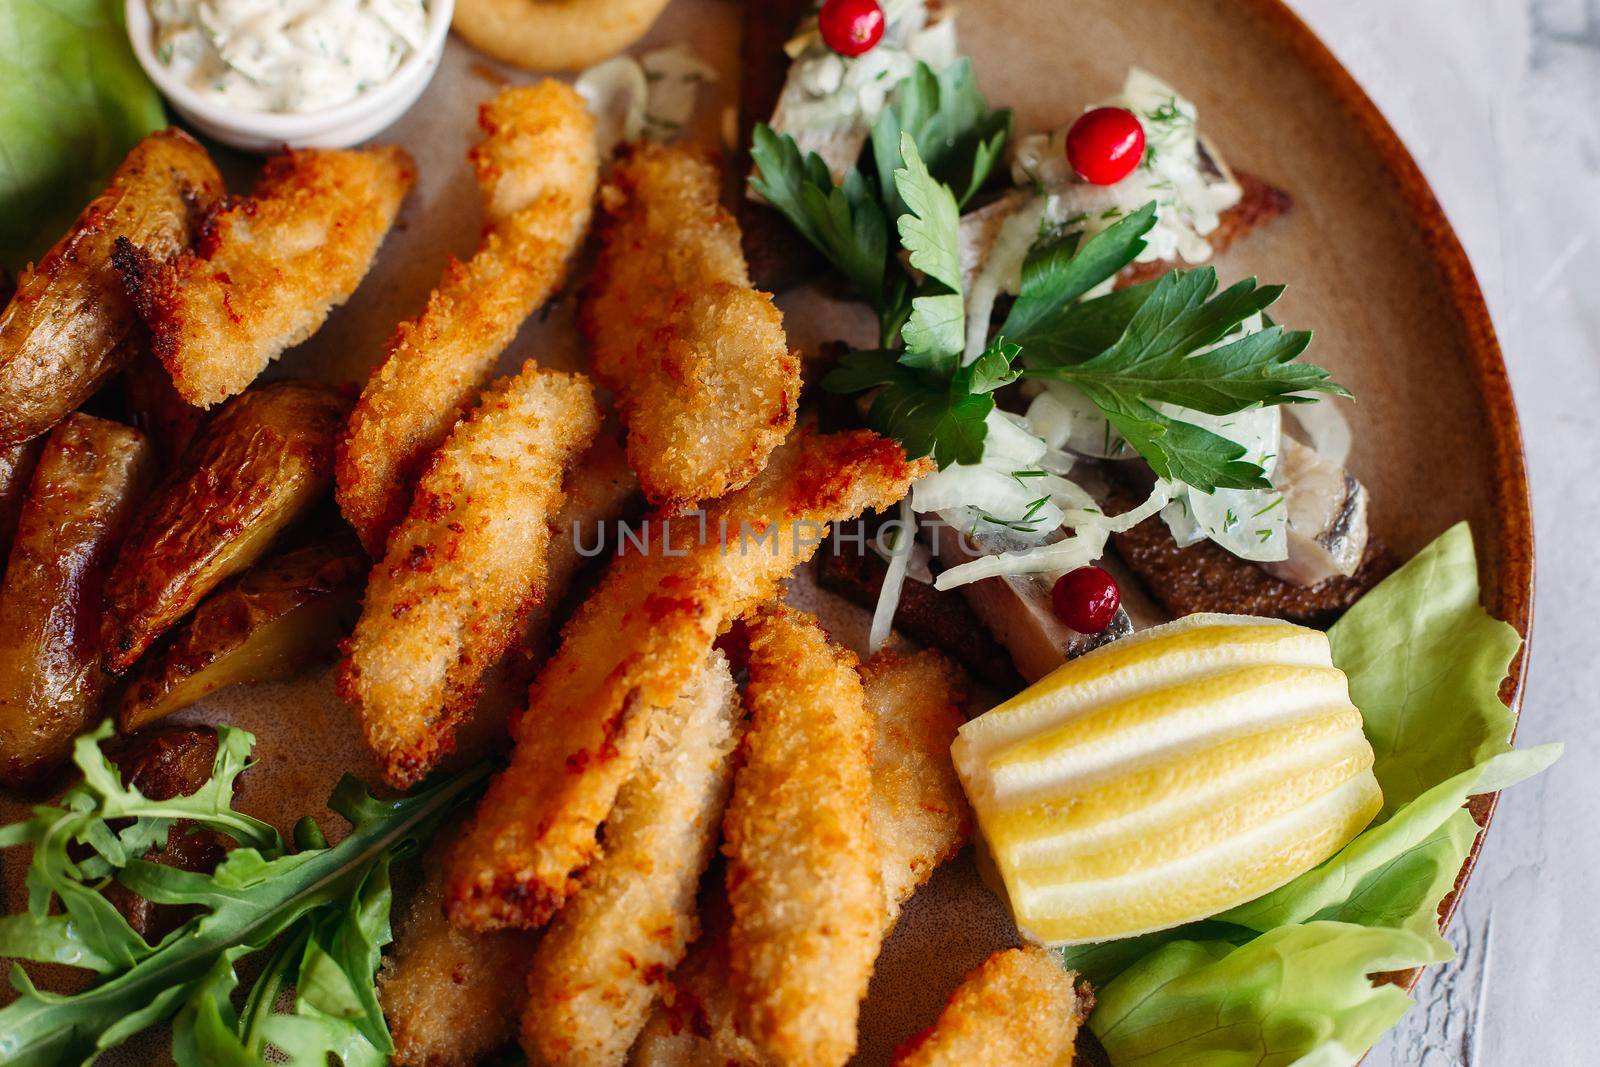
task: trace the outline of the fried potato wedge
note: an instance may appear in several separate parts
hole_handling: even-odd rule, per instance
[[[90,397],[133,353],[119,346],[138,317],[110,260],[114,243],[122,238],[165,260],[189,246],[198,216],[213,206],[223,192],[222,180],[205,150],[184,132],[171,128],[151,134],[134,147],[113,175],[106,191],[86,208],[69,231],[33,269],[24,272],[13,295],[0,314],[0,444],[16,443],[43,433]]]
[[[788,347],[779,313],[769,295],[752,289],[735,220],[720,205],[721,180],[716,167],[701,153],[687,148],[644,144],[622,158],[600,196],[605,215],[600,254],[581,309],[580,324],[590,343],[593,372],[615,394],[628,434],[628,454],[649,500],[667,510],[688,508],[749,483],[793,426],[800,392],[800,360]]]
[[[279,381],[259,387],[234,398],[210,419],[186,452],[180,467],[144,506],[106,582],[102,633],[109,671],[124,674],[162,633],[195,608],[212,589],[262,558],[279,532],[310,511],[331,483],[334,440],[349,405],[335,387],[304,381]]]
[[[149,331],[152,349],[166,367],[182,398],[206,408],[243,391],[280,353],[308,338],[322,325],[331,309],[347,300],[361,282],[416,176],[411,156],[398,147],[377,146],[353,150],[295,150],[269,160],[252,195],[223,205],[206,219],[195,252],[172,253],[120,236],[111,258]]]
[[[0,577],[4,572],[4,560],[8,557],[19,518],[37,462],[43,446],[43,438],[35,438],[29,441],[0,447]]]
[[[464,265],[452,259],[421,314],[400,324],[388,342],[385,356],[367,383],[339,446],[336,495],[342,511],[374,557],[382,554],[389,532],[405,513],[422,466],[469,407],[523,322],[563,283],[569,261],[587,232],[599,170],[591,117],[578,94],[562,83],[548,81],[504,90],[479,109],[479,124],[486,138],[469,153],[485,208],[486,230],[476,254]]]
[[[394,950],[386,955],[377,979],[378,996],[395,1046],[392,1062],[396,1067],[470,1067],[513,1041],[518,1017],[527,995],[524,977],[538,936],[527,931],[505,930],[481,934],[456,929],[447,921],[443,908],[443,883],[448,854],[458,840],[446,826],[422,860],[423,883],[396,917]]]
[[[731,757],[741,716],[738,695],[725,657],[713,651],[702,671],[678,700],[654,717],[637,772],[621,789],[603,831],[603,855],[583,873],[583,886],[557,915],[536,950],[529,974],[529,1000],[522,1018],[521,1039],[530,1063],[579,1067],[620,1067],[647,1019],[661,987],[697,933],[696,900],[700,878],[712,856],[732,779]]]
[[[866,994],[884,928],[884,896],[879,855],[871,824],[872,726],[855,654],[830,643],[815,616],[772,604],[749,618],[750,650],[745,700],[751,719],[724,824],[728,895],[731,907],[730,967],[740,1027],[773,1065],[844,1065],[856,1049],[858,1007]]]
[[[321,660],[335,658],[339,642],[349,633],[357,617],[369,561],[353,537],[343,542],[314,543],[264,560],[206,598],[178,628],[172,641],[138,662],[117,708],[118,728],[125,733],[136,731],[225,687],[288,679]]]
[[[530,693],[529,706],[516,725],[513,759],[480,803],[466,841],[452,866],[446,893],[452,921],[469,929],[543,925],[577,886],[571,876],[597,853],[596,829],[612,809],[618,788],[634,773],[652,713],[676,700],[699,668],[718,634],[740,614],[772,597],[783,577],[814,553],[829,524],[897,500],[930,463],[908,461],[900,444],[864,431],[822,436],[804,433],[776,453],[761,477],[700,515],[654,523],[657,551],[628,553],[613,561],[597,590],[565,626],[561,648],[543,668]]]
[[[101,668],[102,648],[98,627],[103,579],[156,473],[155,455],[144,435],[128,426],[74,413],[57,425],[45,442],[22,509],[0,593],[0,785],[30,787],[67,757],[73,737],[96,720],[109,679]]]
[[[1077,1032],[1094,1001],[1074,987],[1075,974],[1063,968],[1057,958],[1041,948],[1029,947],[997,951],[972,972],[953,994],[934,1026],[899,1049],[893,1062],[898,1067],[965,1067],[980,1063],[993,1067],[1071,1067]]]
[[[422,779],[453,746],[453,730],[479,694],[484,673],[515,643],[528,610],[545,595],[552,516],[562,506],[565,472],[598,433],[602,416],[585,377],[542,370],[530,359],[520,374],[501,382],[443,444],[423,474],[409,514],[389,539],[388,552],[369,577],[362,613],[339,673],[339,694],[355,709],[367,742],[392,785],[403,789]]]
[[[887,906],[882,931],[886,937],[904,904],[940,863],[954,855],[965,841],[972,821],[948,751],[964,718],[960,710],[964,680],[959,671],[933,652],[905,656],[886,649],[861,667],[867,706],[873,718],[871,816]],[[731,977],[728,939],[731,920],[725,891],[708,891],[702,911],[703,932],[673,976],[668,991],[639,1038],[632,1061],[638,1067],[690,1067],[761,1062],[761,1053],[736,1024],[737,1002]]]
[[[555,3],[532,0],[457,0],[451,28],[473,46],[499,60],[534,71],[578,70],[621,52],[645,34],[666,5],[668,0],[565,0]]]
[[[207,417],[206,410],[189,403],[178,393],[167,370],[149,350],[147,338],[140,336],[135,343],[138,349],[128,362],[121,376],[122,392],[128,420],[147,435],[156,447],[165,472],[175,468]]]

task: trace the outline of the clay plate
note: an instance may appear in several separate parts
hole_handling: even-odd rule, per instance
[[[1128,65],[1144,65],[1197,102],[1204,128],[1233,163],[1291,192],[1294,211],[1217,260],[1224,281],[1252,275],[1291,286],[1275,317],[1317,331],[1312,355],[1360,398],[1347,410],[1357,436],[1350,467],[1372,490],[1374,531],[1405,557],[1459,519],[1469,519],[1476,538],[1486,608],[1528,635],[1533,579],[1532,527],[1519,427],[1495,333],[1467,258],[1418,168],[1373,104],[1314,35],[1278,0],[962,0],[959,32],[990,101],[1014,107],[1019,131],[1055,126],[1118,88]],[[410,113],[379,139],[404,144],[419,160],[420,180],[370,277],[349,305],[273,372],[359,382],[397,321],[421,307],[448,254],[468,254],[477,240],[479,208],[463,155],[475,138],[474,108],[504,80],[528,80],[452,41],[433,85]],[[860,1064],[886,1063],[894,1046],[930,1022],[963,973],[1016,936],[1001,907],[979,882],[968,850],[916,895],[885,951],[864,1012]],[[333,696],[329,670],[287,684],[225,691],[183,717],[235,723],[257,733],[263,767],[245,779],[242,805],[287,827],[346,770],[376,780],[346,711]],[[706,100],[696,134],[715,141],[735,94],[739,8],[725,0],[676,0],[643,46],[687,42],[725,74]],[[505,360],[508,368],[531,356],[556,367],[580,366],[569,296],[524,330]],[[804,346],[860,328],[858,311],[802,291],[784,298],[792,342]],[[841,640],[859,641],[866,629],[859,613],[802,582],[794,594],[817,608]],[[117,1062],[151,1062],[160,1046],[140,1041]],[[1502,694],[1514,709],[1521,702],[1522,658]],[[7,872],[9,907],[19,906],[15,861]],[[1474,812],[1485,827],[1493,810],[1492,796]],[[248,161],[237,160],[235,188],[247,182]],[[15,819],[21,808],[5,803],[0,818]]]

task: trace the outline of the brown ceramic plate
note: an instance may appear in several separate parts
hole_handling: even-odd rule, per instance
[[[1348,411],[1357,437],[1350,466],[1372,489],[1374,531],[1408,557],[1457,520],[1468,519],[1476,536],[1486,607],[1527,635],[1531,615],[1532,532],[1519,427],[1495,335],[1467,258],[1415,163],[1367,97],[1321,43],[1279,0],[962,0],[959,34],[991,102],[1014,107],[1019,131],[1055,126],[1118,88],[1128,65],[1141,64],[1197,102],[1203,127],[1233,163],[1291,192],[1295,209],[1218,260],[1224,280],[1253,275],[1290,284],[1279,318],[1317,331],[1313,354],[1360,398]],[[274,372],[359,381],[379,355],[394,322],[420,308],[448,253],[468,253],[476,242],[479,208],[463,155],[476,136],[474,111],[500,79],[527,80],[529,75],[495,66],[453,40],[433,85],[410,113],[379,139],[404,144],[418,159],[421,178],[375,268],[353,301]],[[979,882],[968,850],[915,897],[883,954],[864,1013],[860,1063],[885,1063],[895,1045],[929,1023],[965,972],[1016,935],[999,904]],[[329,670],[287,684],[224,691],[182,717],[234,723],[257,733],[262,767],[246,778],[241,805],[287,828],[346,771],[377,779],[346,711],[333,696]],[[676,0],[641,47],[687,42],[726,74],[707,99],[696,133],[714,140],[734,99],[740,10],[727,0]],[[568,298],[513,344],[507,365],[531,356],[556,367],[580,364]],[[794,344],[839,336],[856,317],[855,310],[803,292],[784,298]],[[795,595],[815,605],[841,639],[860,639],[866,627],[858,611],[804,586]],[[161,1058],[154,1041],[126,1051],[126,1063]],[[1503,693],[1514,708],[1521,695],[1521,659]],[[7,906],[20,905],[11,869]],[[1476,814],[1486,826],[1493,798]],[[21,811],[0,803],[7,822]]]

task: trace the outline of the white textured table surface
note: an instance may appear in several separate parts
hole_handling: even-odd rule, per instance
[[[1600,0],[1290,0],[1376,101],[1419,161],[1465,244],[1493,312],[1519,404],[1533,489],[1537,542],[1535,634],[1520,736],[1525,743],[1565,740],[1568,754],[1549,773],[1505,795],[1450,936],[1460,958],[1431,972],[1418,988],[1419,1005],[1366,1062],[1372,1066],[1600,1063],[1594,1037],[1600,994],[1600,790],[1595,787],[1600,721],[1600,631],[1594,612],[1600,588],[1594,543],[1600,526],[1600,260]]]

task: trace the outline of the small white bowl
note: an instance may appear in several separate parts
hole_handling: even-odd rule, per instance
[[[453,12],[454,0],[427,0],[427,31],[422,47],[408,55],[386,82],[343,103],[309,112],[283,113],[240,110],[203,97],[181,80],[157,59],[154,49],[154,22],[146,0],[126,0],[126,25],[132,47],[141,66],[175,111],[197,130],[218,141],[246,151],[267,154],[289,147],[343,148],[365,141],[395,121],[420,97],[440,63]]]

